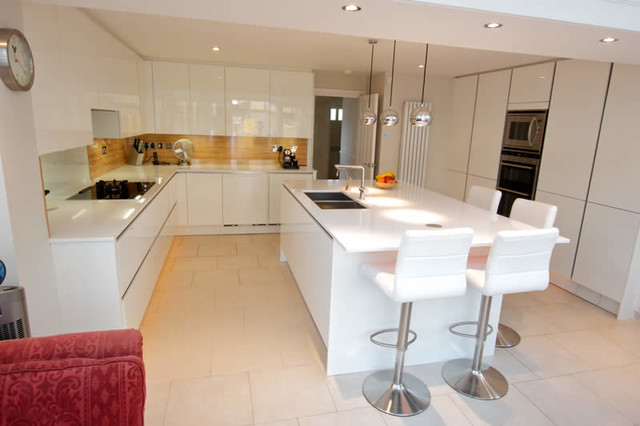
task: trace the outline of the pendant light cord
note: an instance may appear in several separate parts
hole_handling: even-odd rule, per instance
[[[428,56],[429,45],[427,42],[425,50],[425,57],[423,73],[423,80],[422,89],[421,104],[424,104],[424,97],[426,84],[426,74],[427,70]]]
[[[396,47],[396,40],[394,40],[393,50],[392,69],[392,75],[390,92],[389,101],[389,108],[393,107],[392,106],[392,98],[393,94],[394,78],[395,65]]]
[[[376,42],[374,41],[370,41],[371,47],[372,45],[371,58],[370,67],[369,88],[368,107],[370,110],[371,106],[371,100],[372,80],[372,73],[373,63],[374,53],[374,49]]]

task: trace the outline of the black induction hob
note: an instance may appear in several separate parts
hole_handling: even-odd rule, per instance
[[[133,199],[146,193],[156,182],[130,182],[126,180],[119,181],[115,180],[111,181],[106,181],[100,180],[94,185],[86,188],[80,191],[75,195],[68,198],[68,200],[90,200],[113,199]]]

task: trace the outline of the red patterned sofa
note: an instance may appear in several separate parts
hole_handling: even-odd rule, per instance
[[[143,425],[143,418],[145,398],[145,376],[142,355],[142,337],[137,330],[114,330],[5,341],[0,341],[0,426],[17,425],[39,426],[44,425],[121,425],[125,426]]]

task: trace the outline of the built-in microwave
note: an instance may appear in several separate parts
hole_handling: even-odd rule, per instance
[[[507,114],[503,139],[503,149],[513,149],[541,153],[547,115],[547,111],[511,111]]]

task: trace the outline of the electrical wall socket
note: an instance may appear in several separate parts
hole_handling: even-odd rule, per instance
[[[155,143],[151,142],[150,144],[150,148],[153,149],[155,149]]]
[[[157,143],[157,148],[159,149],[163,149],[163,143]]]
[[[166,143],[165,144],[165,148],[168,149],[172,149],[172,143],[168,143],[170,142]]]

